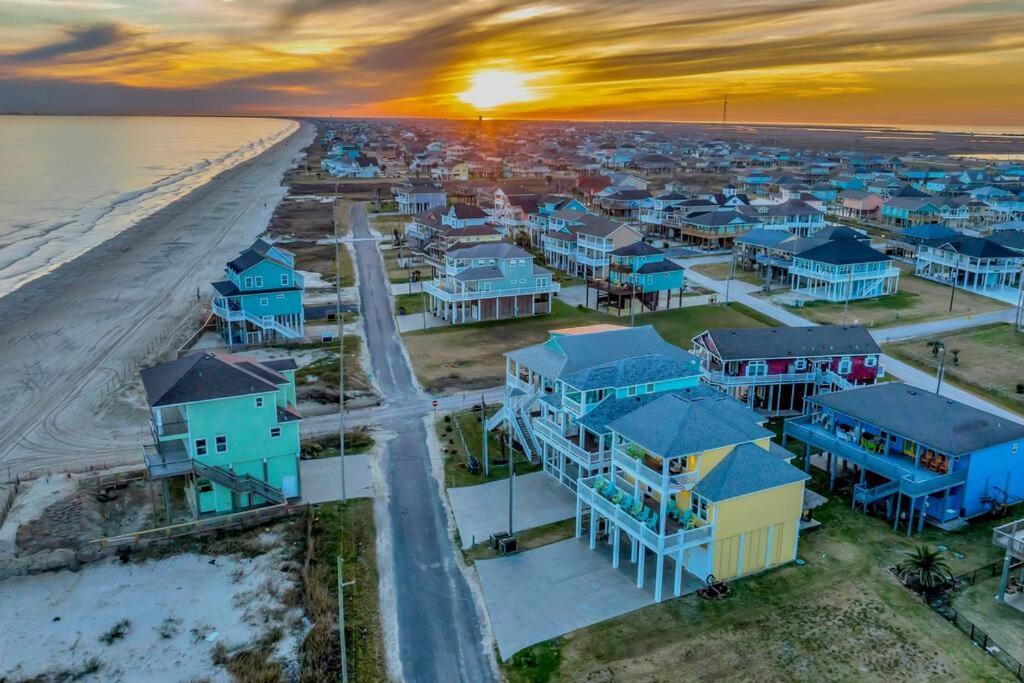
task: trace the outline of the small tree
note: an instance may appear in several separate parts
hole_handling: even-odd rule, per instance
[[[952,581],[952,573],[949,566],[938,551],[934,551],[923,545],[906,554],[906,559],[899,563],[896,568],[900,578],[925,594],[929,596],[939,592]]]

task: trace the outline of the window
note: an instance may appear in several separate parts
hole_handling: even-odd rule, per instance
[[[850,374],[852,371],[852,360],[848,357],[842,357],[839,362],[837,372],[842,375]]]
[[[799,358],[794,361],[794,366],[796,370],[802,370],[806,369],[807,365],[807,360],[803,358]]]
[[[217,453],[223,453],[227,452],[227,437],[223,435],[218,435],[215,439],[215,449]]]
[[[195,439],[195,452],[197,457],[204,456],[207,454],[207,441],[204,437],[203,439]]]
[[[746,372],[746,376],[762,376],[767,375],[767,365],[766,361],[752,361],[747,365]]]
[[[708,501],[700,496],[696,495],[692,495],[691,500],[691,511],[699,518],[706,521],[708,518]]]
[[[281,274],[280,278],[280,282],[282,286],[287,286],[289,283],[289,275],[287,274]]]
[[[650,383],[645,385],[645,393],[653,393],[655,389],[655,385],[652,383]]]
[[[203,480],[197,484],[198,491],[201,493],[208,493],[213,491],[213,487],[212,483],[207,480]]]
[[[261,396],[259,396],[255,398],[255,407],[258,408],[262,408],[264,404],[264,398]]]
[[[627,388],[627,395],[630,396],[635,396],[637,392],[637,388],[636,386],[632,386]]]
[[[262,287],[263,285],[263,277],[261,276],[256,276],[255,279],[255,283],[256,287]]]
[[[245,288],[252,288],[254,284],[254,281],[252,277],[246,277],[244,280],[244,284]]]
[[[878,359],[877,356],[867,356],[864,361],[864,365],[867,367],[876,367]]]
[[[281,427],[271,427],[270,430],[270,438],[277,438],[281,436]]]

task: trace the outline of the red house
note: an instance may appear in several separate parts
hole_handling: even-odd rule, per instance
[[[701,359],[705,381],[767,416],[795,415],[802,413],[804,397],[873,383],[885,373],[880,366],[880,349],[866,328],[859,326],[823,326],[709,330],[693,338],[693,353]]]

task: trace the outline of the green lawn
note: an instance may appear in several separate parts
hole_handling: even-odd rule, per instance
[[[448,392],[491,387],[504,384],[504,360],[502,353],[546,340],[550,330],[600,323],[628,325],[628,319],[614,317],[588,309],[578,309],[555,300],[551,315],[442,327],[407,332],[404,336],[415,371],[426,390],[433,393]],[[653,325],[666,340],[685,349],[691,348],[691,338],[706,329],[715,328],[772,326],[777,323],[739,304],[700,306],[636,315],[636,325]]]
[[[942,341],[947,349],[944,379],[967,390],[980,395],[1010,410],[1024,413],[1024,393],[1018,392],[1018,387],[1024,388],[1024,333],[1017,333],[1011,324],[994,324],[925,339],[913,340],[885,345],[886,352],[930,374],[937,373],[938,359],[928,342],[934,340]]]
[[[507,451],[507,443],[503,444],[505,432],[493,431],[488,435],[488,449],[491,466],[489,476],[484,476],[483,472],[474,475],[467,470],[468,455],[454,427],[452,420],[457,420],[465,438],[470,453],[482,462],[482,447],[483,425],[478,411],[472,410],[453,412],[448,420],[439,419],[436,428],[441,444],[445,467],[445,487],[456,487],[469,486],[508,478],[508,466],[502,454]],[[519,449],[515,447],[513,463],[517,474],[523,474],[539,470],[541,463],[531,464]],[[489,417],[498,410],[499,405],[489,406],[487,412]]]
[[[394,306],[396,314],[411,314],[420,313],[424,308],[424,295],[418,292],[410,294],[402,294],[393,296],[394,300]]]
[[[790,565],[732,583],[733,595],[725,601],[708,602],[694,595],[652,606],[523,650],[502,667],[510,681],[645,680],[675,680],[679,672],[666,669],[666,664],[698,662],[702,680],[748,681],[753,680],[1011,680],[1009,674],[910,591],[899,584],[887,570],[918,543],[949,545],[947,557],[955,573],[986,564],[1000,556],[990,541],[992,523],[977,523],[958,533],[946,533],[930,528],[914,538],[892,531],[888,522],[851,511],[848,495],[828,494],[831,500],[814,512],[824,527],[802,536],[799,554],[805,566]],[[953,551],[965,553],[963,561],[953,558]]]
[[[996,574],[961,590],[956,594],[951,602],[953,607],[979,627],[1004,650],[1019,661],[1024,663],[1024,612],[1009,604],[996,601],[994,597],[998,592],[1000,576]]]

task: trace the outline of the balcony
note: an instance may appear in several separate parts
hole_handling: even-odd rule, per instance
[[[180,440],[143,445],[143,454],[150,478],[157,479],[183,475],[192,472],[192,462],[184,442]]]
[[[590,469],[607,463],[609,458],[608,451],[587,451],[561,433],[561,429],[557,424],[542,418],[535,418],[532,422],[532,426],[536,434],[540,439],[549,443],[555,448],[565,454],[582,467]]]
[[[529,393],[533,391],[533,387],[526,381],[514,374],[510,373],[506,373],[506,385],[523,391]]]
[[[609,256],[604,256],[596,257],[587,255],[581,251],[576,253],[576,259],[578,263],[597,267],[609,266]]]
[[[803,383],[815,383],[820,381],[822,374],[817,372],[788,373],[753,375],[729,375],[723,370],[706,372],[704,376],[707,382],[727,386],[756,386],[788,383],[792,384]]]
[[[650,529],[632,515],[598,493],[594,488],[597,477],[580,478],[577,494],[580,499],[608,519],[627,532],[628,535],[642,542],[651,549],[660,553],[671,553],[710,542],[713,538],[713,524],[705,524],[689,530],[678,529],[673,532],[662,535],[657,531]]]
[[[464,290],[456,291],[448,289],[444,280],[436,280],[423,283],[424,291],[444,301],[450,302],[459,301],[470,301],[483,299],[552,293],[557,293],[560,289],[560,284],[553,282],[537,285],[515,288]]]
[[[898,277],[902,271],[895,267],[890,267],[867,270],[856,270],[851,273],[847,271],[838,271],[794,264],[789,267],[789,274],[805,277],[820,281],[835,283],[844,283],[852,281],[869,280],[883,278]]]
[[[1010,554],[1018,559],[1024,560],[1024,520],[1018,520],[995,528],[994,527],[992,540],[993,544],[1005,548]]]
[[[564,395],[562,399],[562,405],[568,410],[578,416],[581,416],[583,411],[581,403],[577,400],[571,399]]]
[[[861,466],[894,482],[899,482],[899,492],[910,497],[917,497],[937,492],[963,483],[966,479],[966,470],[942,473],[915,466],[911,460],[905,456],[888,453],[872,453],[846,438],[841,437],[810,420],[808,415],[786,421],[784,430],[786,435],[836,455]]]
[[[634,477],[662,492],[669,493],[674,493],[691,488],[697,481],[696,473],[692,471],[663,474],[655,459],[650,456],[638,458],[624,451],[619,445],[612,449],[612,463],[624,473]]]
[[[160,424],[153,423],[152,426],[155,436],[160,438],[169,437],[180,437],[188,434],[189,430],[188,421],[184,419],[174,421],[164,422]]]

